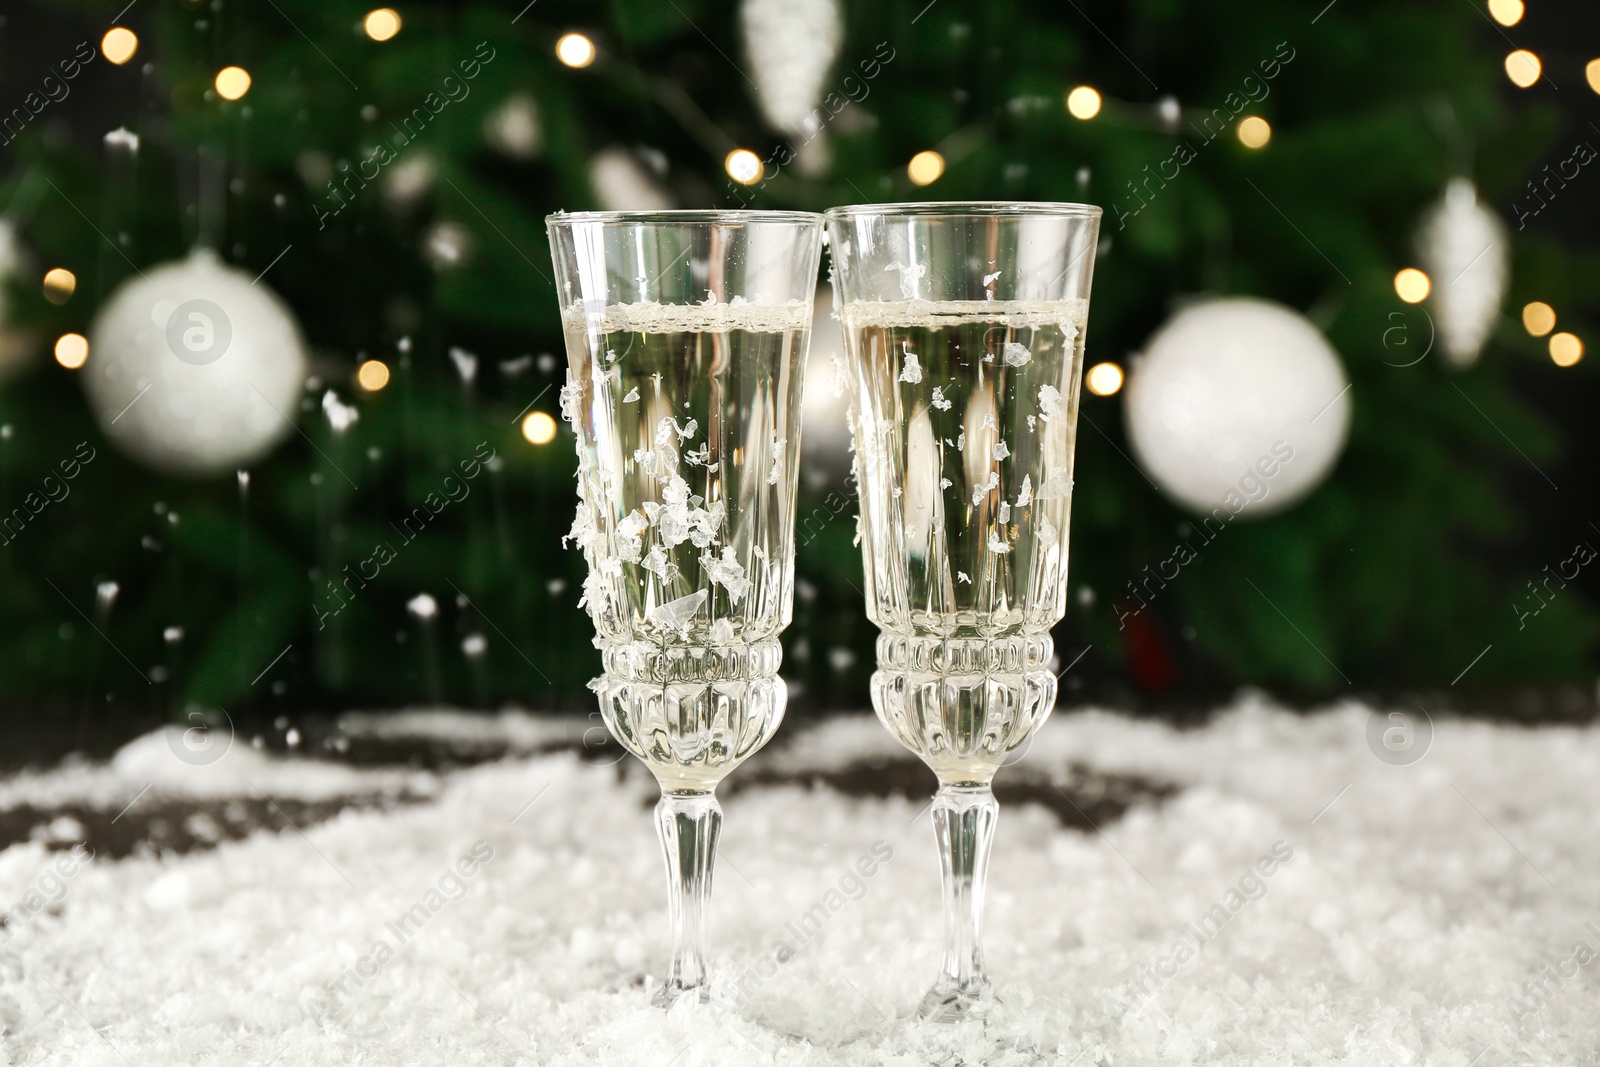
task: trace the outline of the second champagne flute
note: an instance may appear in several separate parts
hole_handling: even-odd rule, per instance
[[[773,736],[787,703],[778,635],[791,619],[799,405],[821,241],[821,216],[795,212],[681,212],[557,214],[548,219],[569,364],[561,405],[577,432],[579,506],[572,532],[589,564],[583,599],[595,626],[605,673],[593,682],[610,733],[655,774],[662,792],[655,814],[668,872],[672,959],[656,1004],[708,997],[704,956],[706,912],[722,815],[714,791],[725,776]]]
[[[932,807],[941,863],[946,942],[942,974],[920,1004],[924,1019],[957,1019],[983,1012],[991,999],[980,938],[986,873],[997,810],[990,783],[998,768],[1024,745],[1052,711],[1056,695],[1051,629],[1065,612],[1068,532],[1083,339],[1100,208],[1076,204],[927,203],[839,208],[827,213],[837,301],[848,354],[867,613],[880,632],[871,691],[874,710],[896,738],[934,770],[940,783]]]

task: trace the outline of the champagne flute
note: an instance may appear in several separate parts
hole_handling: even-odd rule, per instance
[[[934,771],[940,784],[931,807],[940,853],[946,941],[942,973],[919,1007],[923,1018],[949,1020],[984,1014],[993,1000],[980,942],[985,880],[998,809],[990,785],[999,767],[1025,744],[1053,709],[1056,691],[1050,630],[1064,616],[1069,514],[1083,344],[1100,208],[1080,204],[928,203],[835,208],[827,213],[837,306],[846,342],[867,613],[880,632],[871,691],[874,710],[891,733]]]
[[[594,621],[605,673],[593,683],[608,730],[656,776],[662,792],[655,817],[668,870],[672,958],[655,1004],[709,998],[705,961],[706,915],[721,814],[714,790],[725,776],[772,737],[787,703],[778,635],[791,619],[800,400],[821,238],[821,216],[800,212],[676,211],[655,213],[557,213],[548,220],[570,370],[560,405],[577,432],[579,505],[569,538],[582,547],[589,568],[581,603]]]

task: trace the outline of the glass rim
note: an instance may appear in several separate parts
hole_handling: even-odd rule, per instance
[[[744,224],[751,223],[818,223],[825,220],[821,213],[805,211],[754,209],[668,209],[643,211],[599,211],[556,212],[546,216],[547,225],[590,223],[605,225],[652,224],[673,225]]]
[[[828,220],[879,216],[904,217],[923,215],[934,217],[1045,217],[1097,219],[1103,215],[1103,209],[1097,205],[1073,202],[1012,201],[928,201],[838,206],[828,209],[824,214]]]

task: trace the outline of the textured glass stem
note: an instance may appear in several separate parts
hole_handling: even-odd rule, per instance
[[[972,786],[942,785],[932,803],[932,815],[939,848],[946,935],[943,974],[923,1000],[919,1014],[928,1019],[957,1019],[971,1014],[988,993],[990,985],[984,963],[981,936],[985,889],[990,850],[999,807],[988,785]]]
[[[654,812],[667,866],[672,955],[666,981],[654,998],[655,1005],[666,1008],[684,996],[692,996],[703,1002],[710,998],[706,969],[706,913],[711,891],[714,861],[723,813],[713,792],[672,792],[664,790]]]

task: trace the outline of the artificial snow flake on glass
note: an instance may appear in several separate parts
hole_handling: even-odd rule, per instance
[[[974,487],[972,497],[973,506],[978,506],[991,491],[999,487],[999,472],[991,471],[988,478]]]
[[[903,383],[916,384],[922,380],[922,371],[919,365],[917,354],[906,349],[904,353],[904,363],[898,380]]]
[[[902,264],[898,260],[885,265],[885,271],[898,271],[900,275],[900,283],[903,295],[908,300],[915,299],[917,287],[916,282],[926,275],[928,269],[926,264]]]
[[[687,630],[689,624],[709,595],[706,590],[699,590],[686,596],[659,605],[651,611],[649,617],[652,621],[679,631]]]
[[[1006,341],[1003,346],[1003,358],[1006,365],[1016,367],[1020,367],[1029,363],[1032,357],[1028,347],[1014,341]]]
[[[996,520],[999,524],[1003,525],[1009,522],[1010,518],[1011,505],[1003,500],[997,505],[996,514]]]
[[[719,618],[712,623],[709,635],[712,641],[721,644],[729,644],[735,640],[735,630],[731,621],[726,618]]]
[[[1034,497],[1037,500],[1061,499],[1070,497],[1073,480],[1065,467],[1055,467],[1050,471],[1049,475],[1040,485]]]
[[[1058,536],[1058,530],[1048,522],[1044,522],[1039,525],[1038,537],[1042,546],[1046,548],[1052,547],[1056,543]]]
[[[678,573],[678,568],[669,560],[665,549],[660,544],[651,548],[642,561],[643,568],[653,573],[663,582],[670,582]]]
[[[772,463],[766,480],[768,485],[777,485],[784,475],[784,459],[787,441],[776,437],[772,440]]]
[[[1031,475],[1025,473],[1018,495],[1015,506],[1019,509],[1028,506],[1033,500],[1031,481]]]
[[[985,288],[992,288],[993,284],[1001,275],[1003,271],[996,271],[989,274],[984,275],[982,279],[982,283]]]
[[[995,443],[992,450],[993,456],[996,461],[1006,459],[1010,454],[1010,450],[1006,443],[1002,440]]]
[[[1041,385],[1038,392],[1039,414],[1041,418],[1048,419],[1061,415],[1063,410],[1061,392],[1051,385]]]
[[[568,382],[562,386],[559,392],[559,406],[562,418],[572,424],[576,426],[581,410],[582,404],[581,397],[585,390],[586,383],[581,380]]]
[[[950,410],[952,406],[952,402],[944,397],[943,392],[943,387],[933,387],[930,403],[932,407],[938,410]]]
[[[988,549],[997,554],[1004,554],[1011,552],[1011,546],[1007,543],[1001,540],[997,532],[991,532],[987,544]]]
[[[648,525],[646,517],[639,512],[631,512],[620,521],[616,528],[616,551],[619,558],[627,562],[638,562],[642,549],[642,536]]]
[[[730,603],[737,605],[743,598],[751,584],[745,573],[743,565],[739,563],[732,547],[724,547],[722,556],[720,560],[708,552],[701,556],[700,562],[709,579],[715,584],[723,586],[727,590]]]
[[[939,483],[941,490],[947,489],[953,485],[953,482],[948,478],[944,478],[942,477]]]
[[[623,398],[623,403],[630,403],[640,401],[640,392],[636,385]]]
[[[971,579],[964,571],[957,571],[956,575],[958,582],[969,584],[971,584]]]

